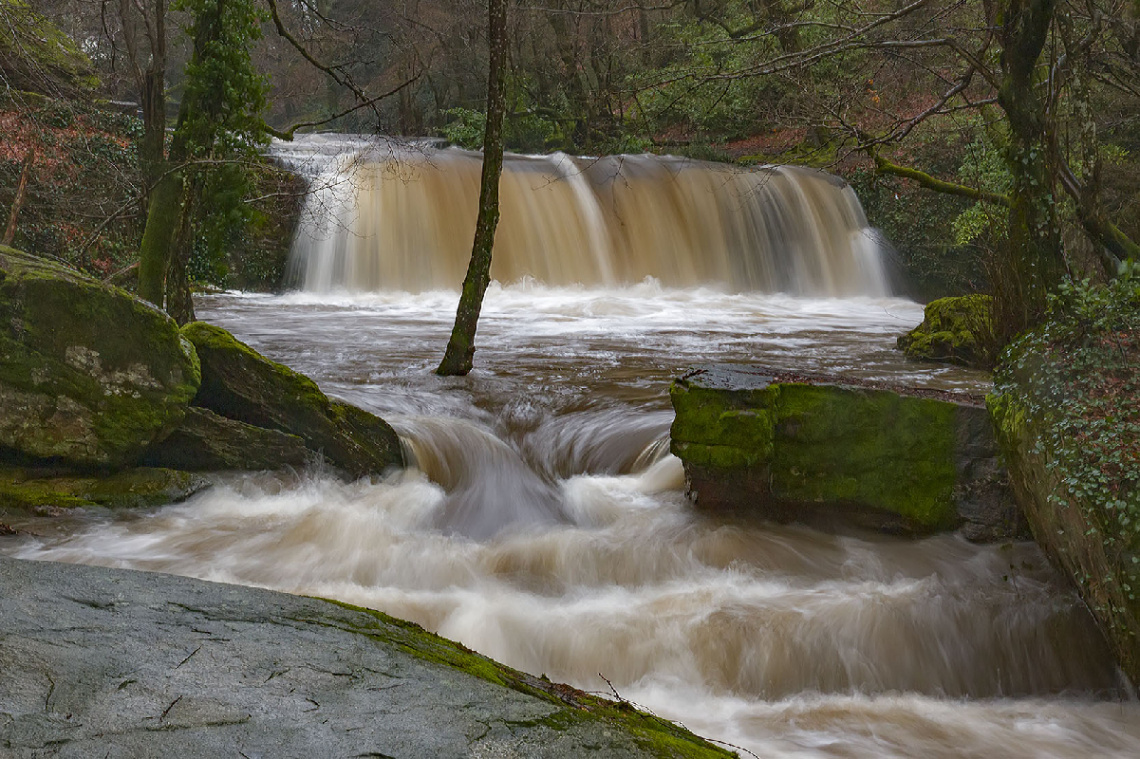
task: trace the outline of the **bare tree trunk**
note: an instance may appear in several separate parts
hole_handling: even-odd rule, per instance
[[[499,185],[503,162],[503,126],[505,106],[505,75],[507,48],[506,21],[506,0],[489,0],[489,69],[486,125],[484,139],[480,199],[471,259],[462,290],[453,330],[443,359],[435,373],[446,376],[464,376],[472,370],[477,325],[484,295],[490,280],[490,270],[495,233],[499,217]]]
[[[17,224],[18,215],[24,203],[27,188],[35,158],[35,151],[30,149],[25,157],[17,189],[9,215],[8,221],[1,244],[9,247],[14,240]]]
[[[166,0],[154,0],[154,22],[147,27],[150,38],[150,60],[138,83],[140,91],[140,103],[142,110],[144,133],[140,148],[140,155],[146,183],[146,201],[148,205],[150,197],[161,177],[164,169],[166,118],[165,83],[166,57],[166,37],[165,26]]]

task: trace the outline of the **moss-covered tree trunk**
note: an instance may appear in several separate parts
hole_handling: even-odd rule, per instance
[[[140,250],[138,277],[138,296],[162,308],[164,304],[165,286],[171,241],[181,213],[182,180],[180,172],[172,172],[165,175],[151,193],[146,222]]]
[[[1007,249],[997,262],[994,271],[995,321],[998,343],[1005,344],[1014,336],[1041,320],[1045,312],[1047,293],[1060,279],[1064,272],[1064,259],[1056,216],[1053,175],[1048,162],[1048,133],[1045,103],[1040,91],[1043,71],[1039,61],[1048,37],[1057,0],[1008,0],[1001,6],[1000,27],[1002,78],[998,100],[1008,119],[1010,136],[1007,160],[1013,180],[1009,208]]]
[[[483,298],[490,280],[490,270],[495,233],[499,217],[499,187],[503,161],[503,126],[505,106],[505,72],[507,49],[506,20],[506,0],[489,0],[489,47],[490,51],[486,124],[484,138],[480,199],[471,259],[463,286],[452,333],[443,360],[435,372],[445,376],[466,375],[473,367],[476,331]]]

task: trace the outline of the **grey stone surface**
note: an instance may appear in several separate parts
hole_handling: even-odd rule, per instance
[[[410,625],[321,600],[152,573],[0,558],[0,756],[5,757],[416,757],[547,757],[724,756],[722,752],[668,725],[668,748],[644,737],[643,729],[662,731],[662,721],[597,703],[585,694],[514,672]],[[479,669],[484,678],[501,676],[510,688],[470,674],[460,667]]]

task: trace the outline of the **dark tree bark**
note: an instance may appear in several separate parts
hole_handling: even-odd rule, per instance
[[[472,370],[477,325],[485,292],[490,281],[490,270],[495,233],[499,217],[499,187],[503,161],[503,128],[505,105],[505,75],[507,48],[506,21],[506,0],[489,0],[489,68],[486,124],[484,138],[480,199],[471,259],[464,283],[451,336],[443,359],[435,373],[446,376],[464,376]]]
[[[998,33],[1001,46],[1002,78],[997,100],[1009,120],[1010,138],[1007,160],[1013,179],[1010,197],[1007,251],[996,264],[994,275],[995,315],[999,344],[1005,344],[1014,336],[1040,320],[1045,313],[1047,292],[1064,276],[1064,258],[1056,216],[1053,175],[1048,162],[1049,148],[1045,104],[1041,96],[1039,59],[1047,41],[1056,8],[1056,0],[1008,0],[1002,4]]]

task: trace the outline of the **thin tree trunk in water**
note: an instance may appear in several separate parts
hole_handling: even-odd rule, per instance
[[[495,232],[499,217],[499,185],[503,162],[503,125],[505,106],[506,20],[506,0],[489,0],[489,71],[486,125],[484,139],[480,199],[471,259],[464,283],[451,336],[443,359],[435,373],[446,376],[465,375],[472,370],[475,347],[475,336],[483,298],[490,280],[489,276]]]
[[[35,158],[35,150],[29,150],[24,161],[14,200],[11,208],[7,225],[2,240],[3,245],[10,246],[14,240],[19,213],[24,203],[27,188]]]

